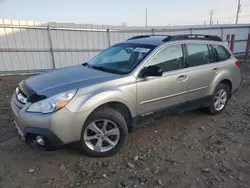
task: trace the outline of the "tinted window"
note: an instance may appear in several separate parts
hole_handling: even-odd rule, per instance
[[[222,46],[217,45],[213,45],[214,50],[215,48],[215,53],[216,53],[220,61],[223,61],[229,59],[231,56],[229,52]]]
[[[150,65],[154,65],[159,67],[161,68],[163,72],[171,71],[179,69],[184,68],[184,64],[182,46],[180,45],[175,45],[177,46],[172,46],[165,48],[162,50],[157,54],[153,58],[150,63]]]
[[[208,48],[209,47],[205,44],[187,44],[188,58],[188,66],[190,67],[197,66],[201,65],[208,64],[211,62],[212,62],[212,56],[211,58]]]

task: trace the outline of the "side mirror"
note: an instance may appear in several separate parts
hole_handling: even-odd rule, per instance
[[[155,76],[162,76],[163,72],[161,68],[156,66],[151,66],[147,67],[143,70],[141,75],[142,77]]]

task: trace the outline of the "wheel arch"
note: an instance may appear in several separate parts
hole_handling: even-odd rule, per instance
[[[209,91],[210,95],[213,95],[216,88],[220,83],[223,83],[229,86],[230,88],[230,95],[231,97],[232,89],[232,81],[228,75],[229,74],[223,73],[225,74],[221,74],[214,78],[213,82],[212,83]]]
[[[220,81],[215,87],[213,93],[213,98],[212,98],[210,106],[208,108],[209,112],[213,115],[216,115],[222,112],[231,96],[232,92],[232,82],[228,79],[224,79]],[[215,104],[214,102],[218,103],[216,102],[218,101],[214,101],[214,100],[217,94],[217,90],[218,92],[221,88],[225,88],[226,85],[228,87],[230,91],[229,92],[229,96],[228,96],[226,101],[222,107],[223,108],[217,109],[216,108]]]
[[[91,111],[86,120],[86,122],[88,118],[95,113],[100,110],[105,110],[105,108],[112,108],[116,110],[123,116],[124,116],[125,120],[127,124],[128,131],[131,132],[132,132],[133,124],[133,118],[130,110],[128,106],[125,104],[119,101],[110,101],[105,103],[104,103],[98,106],[94,109]]]
[[[217,86],[222,83],[229,86],[230,90],[229,92],[231,93],[229,93],[231,97],[232,87],[232,82],[230,81],[231,80],[226,78],[221,80],[214,86],[213,91],[214,92]]]
[[[229,79],[225,79],[223,80],[218,84],[222,83],[229,86],[230,90],[230,95],[231,97],[232,87],[232,83]]]

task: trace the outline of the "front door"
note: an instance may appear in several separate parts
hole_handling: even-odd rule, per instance
[[[164,48],[158,51],[156,55],[151,59],[147,66],[152,66],[152,65],[160,67],[163,71],[163,75],[159,77],[155,77],[137,78],[137,109],[138,115],[145,117],[151,115],[156,114],[160,112],[167,111],[171,109],[171,112],[181,110],[186,101],[188,74],[187,69],[184,68],[185,66],[183,54],[183,45],[172,45]]]

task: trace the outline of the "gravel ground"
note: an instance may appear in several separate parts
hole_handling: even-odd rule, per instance
[[[241,68],[242,70],[242,83],[238,92],[233,96],[226,109],[221,115],[213,116],[207,114],[201,110],[197,110],[183,114],[179,116],[165,118],[154,123],[139,129],[130,134],[126,145],[120,153],[114,156],[106,158],[92,158],[84,156],[78,152],[77,144],[68,146],[63,149],[51,152],[45,152],[36,150],[28,147],[17,135],[13,125],[10,110],[9,102],[14,89],[18,82],[28,76],[14,76],[0,77],[0,188],[29,187],[58,187],[62,188],[67,187],[88,187],[92,188],[133,187],[147,187],[202,188],[216,188],[220,187],[231,188],[250,187],[250,94],[250,66],[243,64]]]

